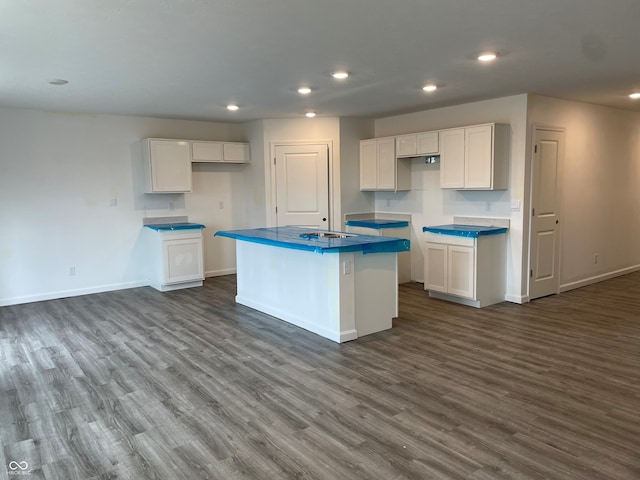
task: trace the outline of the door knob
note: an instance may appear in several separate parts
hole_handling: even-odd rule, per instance
[[[325,218],[321,219],[325,222],[328,220]]]
[[[558,224],[559,222],[559,220],[556,220],[555,223]]]

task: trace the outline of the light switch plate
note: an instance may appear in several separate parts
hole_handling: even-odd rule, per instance
[[[519,200],[512,200],[511,203],[511,210],[516,212],[521,210],[521,201]]]

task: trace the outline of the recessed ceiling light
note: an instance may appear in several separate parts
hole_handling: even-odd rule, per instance
[[[478,60],[484,62],[489,62],[495,60],[497,56],[495,53],[491,52],[487,52],[482,54],[477,57]]]
[[[237,105],[233,104],[228,104],[226,108],[231,111],[236,111],[240,108]]]
[[[61,85],[65,85],[69,83],[69,81],[64,79],[52,79],[47,82],[50,84],[59,86]]]
[[[298,93],[305,95],[309,94],[312,91],[310,87],[301,87],[298,89]]]
[[[628,96],[632,99],[640,99],[640,92],[635,92],[637,93],[633,93]]]
[[[307,112],[305,115],[307,116],[305,117],[312,118],[316,116],[316,113],[314,112]]]
[[[345,71],[337,71],[331,74],[336,79],[346,79],[349,75],[349,73]]]
[[[436,90],[437,88],[438,87],[434,84],[428,84],[421,88],[425,91],[428,92],[432,92]]]

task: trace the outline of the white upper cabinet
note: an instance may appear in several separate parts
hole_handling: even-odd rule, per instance
[[[464,188],[464,168],[465,160],[464,137],[464,128],[445,130],[440,132],[440,184],[441,188]]]
[[[439,154],[439,144],[438,131],[428,132],[396,136],[396,157],[410,157]]]
[[[192,141],[192,162],[210,162],[233,163],[250,163],[250,149],[249,144],[244,143],[232,142],[198,141]]]
[[[409,190],[411,183],[410,172],[411,174],[409,159],[397,159],[395,148],[395,137],[380,138],[360,141],[360,190],[378,191],[388,191]]]
[[[223,142],[193,142],[192,144],[192,162],[223,162]]]
[[[143,139],[142,144],[142,159],[143,171],[144,193],[178,193],[191,192],[192,188],[191,165],[191,153],[189,141],[162,139]]]
[[[377,158],[376,139],[371,139],[369,140],[364,140],[360,142],[360,190],[377,190]]]
[[[243,163],[250,163],[250,149],[249,144],[243,143],[223,143],[223,154],[224,162]]]
[[[508,169],[510,129],[509,125],[494,124],[487,124],[440,131],[440,159],[441,188],[485,190],[508,189]]]

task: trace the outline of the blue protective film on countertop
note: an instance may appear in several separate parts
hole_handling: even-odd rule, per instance
[[[198,229],[202,229],[206,228],[205,225],[200,224],[196,223],[168,223],[166,224],[153,224],[145,225],[145,227],[158,231],[171,230],[181,230]]]
[[[342,238],[325,238],[312,235],[316,231],[328,232],[324,230],[318,230],[301,227],[287,226],[281,227],[262,228],[216,232],[214,236],[221,236],[250,242],[318,253],[353,252],[360,252],[364,254],[409,251],[410,247],[410,241],[406,239],[389,237],[349,234],[353,236]]]
[[[478,238],[479,236],[501,234],[507,233],[508,229],[504,227],[481,226],[471,225],[449,224],[450,225],[431,226],[423,227],[423,232],[427,232],[439,234],[473,238]]]
[[[398,228],[402,228],[410,226],[408,221],[378,219],[369,219],[365,220],[349,220],[346,222],[346,226],[350,226],[370,228],[375,229]]]

